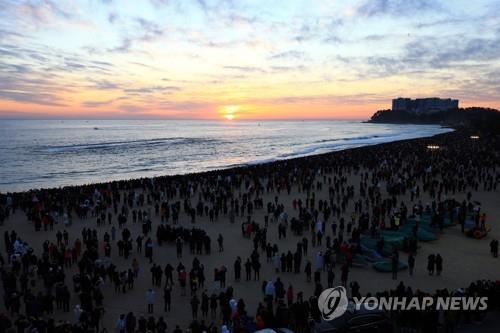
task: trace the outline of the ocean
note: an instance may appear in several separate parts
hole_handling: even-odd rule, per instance
[[[38,188],[47,188],[144,177],[190,173],[273,161],[404,139],[423,137],[451,131],[436,125],[412,125],[370,124],[359,121],[330,120],[314,121],[213,121],[190,120],[0,120],[0,192],[21,191]]]

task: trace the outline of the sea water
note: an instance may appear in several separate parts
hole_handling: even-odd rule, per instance
[[[261,163],[404,139],[423,137],[451,131],[436,125],[413,125],[371,124],[360,121],[329,120],[315,121],[212,121],[190,120],[0,120],[0,192],[64,186],[154,176],[192,173],[243,165]]]

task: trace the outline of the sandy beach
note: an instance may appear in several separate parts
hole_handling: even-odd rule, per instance
[[[497,280],[500,276],[500,259],[491,257],[489,246],[490,240],[500,238],[500,229],[498,225],[499,207],[499,188],[490,191],[483,189],[483,183],[479,182],[478,190],[472,191],[471,201],[481,202],[481,211],[487,213],[487,224],[491,227],[491,231],[486,238],[479,240],[466,237],[461,233],[460,225],[445,228],[436,241],[421,244],[416,257],[415,274],[410,277],[408,270],[400,271],[397,280],[391,279],[391,274],[378,272],[371,267],[353,267],[350,272],[348,282],[358,281],[362,295],[395,288],[400,281],[415,290],[419,289],[429,292],[444,288],[453,289],[465,287],[478,279]],[[139,208],[148,212],[152,223],[154,246],[154,262],[164,267],[169,262],[175,269],[180,260],[189,270],[195,257],[203,264],[206,278],[205,287],[210,295],[214,291],[213,270],[223,265],[227,267],[227,286],[234,287],[234,298],[243,298],[250,316],[254,316],[258,305],[263,300],[262,281],[281,278],[286,289],[291,283],[295,292],[303,291],[306,299],[313,294],[315,285],[307,282],[302,263],[301,274],[275,272],[273,264],[266,262],[265,253],[261,253],[261,281],[245,281],[243,268],[241,281],[234,281],[233,263],[238,256],[244,261],[249,257],[253,249],[253,241],[242,236],[241,224],[247,220],[247,214],[235,217],[235,224],[230,223],[229,215],[221,214],[215,222],[210,222],[209,216],[196,217],[196,223],[191,223],[191,218],[181,209],[178,225],[186,228],[197,227],[205,230],[212,240],[212,254],[192,255],[185,243],[182,259],[177,258],[174,242],[158,246],[154,236],[158,225],[162,223],[160,215],[156,214],[153,203]],[[115,293],[113,285],[108,279],[102,287],[105,313],[101,324],[109,331],[113,330],[119,315],[133,311],[136,317],[149,315],[146,310],[146,291],[152,287],[156,293],[154,317],[163,316],[171,332],[176,324],[186,329],[192,320],[189,291],[186,296],[182,296],[174,271],[171,312],[163,312],[163,287],[153,287],[151,282],[150,263],[143,253],[137,253],[134,240],[131,257],[127,260],[118,255],[116,244],[112,241],[111,261],[119,271],[130,269],[132,257],[137,259],[141,268],[133,289],[124,293]],[[2,233],[13,230],[40,255],[44,241],[56,242],[56,231],[68,230],[69,244],[73,244],[76,238],[81,238],[82,228],[96,229],[99,236],[99,255],[103,256],[102,236],[106,232],[111,233],[111,225],[106,222],[97,227],[95,216],[83,219],[73,216],[72,226],[66,227],[62,222],[55,225],[53,231],[35,231],[33,223],[27,220],[26,214],[19,208],[0,227]],[[299,217],[298,210],[293,208],[293,201],[301,199],[304,203],[308,195],[299,183],[290,178],[291,190],[278,193],[276,189],[262,192],[264,208],[255,210],[250,218],[263,227],[267,202],[274,202],[276,196],[288,215],[288,220]],[[360,197],[359,186],[366,172],[370,180],[375,169],[370,167],[368,162],[341,168],[345,182],[342,187],[354,186],[354,195],[348,201],[344,212],[339,215],[349,222],[356,202]],[[313,168],[308,161],[306,169],[314,171],[311,182],[316,204],[320,200],[329,201],[328,179],[340,175],[333,170],[329,171],[310,157],[301,159],[290,161],[300,168],[303,160],[312,160]],[[380,164],[376,166],[378,172],[382,163],[402,163],[400,170],[411,167],[413,148],[435,142],[446,145],[447,139],[465,135],[453,133],[432,138],[411,140],[407,143],[408,150],[401,152],[401,161],[384,161],[387,157],[380,155]],[[270,221],[267,231],[267,241],[279,246],[279,253],[294,252],[297,244],[303,237],[311,238],[311,232],[306,230],[302,236],[295,236],[288,227],[286,239],[278,239],[278,222]],[[443,271],[441,276],[430,276],[427,272],[427,255],[439,253],[443,258]],[[410,208],[420,201],[424,206],[434,201],[429,192],[421,190],[419,199],[411,200],[410,191],[397,196],[398,202],[403,202]],[[55,311],[54,318],[75,321],[74,308],[79,302],[77,296],[72,294],[70,312]],[[401,145],[397,142],[352,150],[369,155]],[[125,225],[131,232],[133,241],[142,231],[142,223],[133,223],[130,217]],[[308,253],[302,261],[310,260],[314,264],[316,253],[325,250],[325,239],[323,245],[314,247],[310,244]],[[454,193],[442,194],[442,200],[453,198],[459,202],[467,199],[467,190]],[[66,282],[72,291],[72,276],[78,272],[77,264],[66,270]],[[240,198],[247,192],[244,181],[239,188],[233,188],[233,195]],[[326,221],[326,236],[333,237],[330,224],[339,217],[335,216]],[[384,180],[379,181],[381,198],[389,198]],[[224,252],[218,252],[216,239],[220,233],[224,239]],[[190,195],[191,204],[195,207],[201,194],[199,189]],[[336,284],[340,284],[340,263],[334,267]],[[213,318],[203,318],[206,324],[213,322],[221,326],[221,317]],[[338,155],[347,156],[352,151],[345,151],[331,154],[333,160]],[[263,170],[259,175],[262,184],[266,184],[266,175]],[[134,188],[135,193],[151,194],[148,190]],[[37,279],[35,290],[43,290],[41,280]],[[121,232],[114,216],[113,223],[117,229],[117,241]],[[434,180],[443,181],[442,174],[433,173]],[[321,275],[323,286],[326,286],[326,272]],[[400,259],[406,262],[407,254],[401,251]],[[415,185],[423,186],[421,179],[416,179]],[[2,255],[6,259],[5,247],[2,243]],[[178,195],[168,202],[182,200]],[[3,302],[0,311],[8,313]],[[315,186],[318,182],[322,183],[321,190]],[[197,182],[205,176],[196,176]],[[498,164],[495,170],[498,176]]]

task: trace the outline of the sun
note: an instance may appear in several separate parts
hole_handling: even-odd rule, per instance
[[[219,113],[224,119],[228,120],[232,120],[236,118],[237,114],[240,109],[240,106],[238,105],[224,105],[226,106],[221,106],[219,109]]]

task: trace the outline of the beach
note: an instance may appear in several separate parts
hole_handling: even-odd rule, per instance
[[[144,206],[134,204],[128,208],[144,210],[152,223],[152,232],[146,236],[153,239],[153,262],[164,267],[169,262],[175,269],[181,260],[189,272],[195,257],[204,265],[205,286],[198,289],[197,296],[206,288],[209,295],[215,290],[213,281],[214,269],[227,266],[227,286],[232,286],[235,300],[244,299],[249,316],[254,317],[259,304],[263,302],[262,281],[280,278],[286,288],[292,284],[295,294],[302,291],[306,300],[314,294],[315,283],[307,282],[303,264],[310,259],[314,268],[317,252],[326,250],[326,237],[335,238],[329,226],[343,217],[347,224],[353,217],[357,201],[363,201],[360,211],[372,214],[375,204],[366,205],[367,197],[360,194],[360,184],[364,183],[380,190],[380,200],[389,199],[405,204],[410,216],[413,205],[432,206],[432,202],[453,199],[458,203],[462,201],[480,203],[480,210],[487,214],[487,224],[492,229],[484,239],[466,238],[459,224],[437,231],[438,239],[430,242],[419,242],[414,275],[405,270],[399,272],[396,280],[391,279],[391,274],[376,271],[369,264],[365,267],[351,267],[347,283],[358,281],[362,295],[396,288],[401,280],[406,286],[432,293],[436,290],[464,288],[476,280],[497,280],[500,275],[500,262],[490,254],[489,244],[491,240],[500,238],[499,217],[498,139],[471,140],[469,132],[457,131],[432,137],[387,143],[314,156],[309,156],[266,164],[195,174],[116,182],[111,185],[103,184],[10,195],[17,208],[0,228],[1,233],[14,230],[40,257],[44,241],[56,243],[56,232],[68,230],[70,247],[82,234],[82,228],[96,229],[99,241],[98,254],[103,258],[103,235],[115,225],[118,240],[123,229],[119,228],[111,201],[102,200],[106,213],[113,214],[111,224],[105,219],[100,226],[90,212],[86,219],[80,219],[73,213],[71,226],[65,226],[62,217],[53,230],[37,231],[23,210],[33,205],[33,194],[41,202],[56,202],[56,198],[64,198],[63,210],[72,205],[71,200],[78,198],[79,203],[94,196],[95,191],[121,193],[122,198],[118,203],[118,212],[127,193],[145,194]],[[267,229],[267,242],[278,245],[280,253],[295,252],[297,243],[304,237],[309,238],[309,250],[302,260],[300,274],[282,272],[276,273],[273,263],[266,262],[266,253],[259,250],[261,263],[260,280],[245,281],[244,267],[241,281],[235,281],[233,265],[238,256],[245,262],[253,251],[253,240],[242,236],[242,224],[249,219],[264,227],[268,203],[279,202],[288,216],[287,220],[300,219],[299,211],[294,205],[299,199],[305,202],[313,193],[316,210],[319,201],[332,202],[339,208],[345,199],[345,207],[337,214],[333,213],[324,222],[326,226],[322,245],[311,246],[312,234],[308,229],[296,236],[288,226],[286,238],[278,238],[278,226],[281,222],[270,219]],[[186,296],[182,295],[174,271],[171,312],[164,312],[163,292],[164,278],[161,287],[152,286],[149,260],[141,253],[137,253],[135,239],[143,231],[141,222],[133,223],[130,211],[124,227],[131,231],[133,248],[128,259],[118,255],[115,241],[111,241],[111,255],[108,259],[121,271],[129,269],[133,258],[137,258],[140,269],[132,290],[115,293],[112,281],[106,280],[100,288],[104,296],[104,311],[101,324],[109,331],[113,330],[120,315],[132,312],[138,317],[163,316],[170,332],[178,325],[186,329],[192,321],[189,286]],[[181,208],[177,227],[204,229],[211,240],[211,254],[191,254],[186,241],[181,259],[176,257],[176,244],[171,242],[158,246],[155,234],[159,224],[172,224],[172,220],[162,222],[161,212],[155,212],[155,204],[180,202],[183,207],[187,201],[195,208],[200,200],[211,208],[221,195],[239,199],[241,203],[247,195],[250,202],[256,197],[262,200],[263,208],[254,207],[251,213],[237,214],[231,224],[229,214],[221,213],[213,223],[205,212],[192,223],[191,215]],[[438,253],[443,257],[443,270],[440,276],[427,274],[427,256]],[[56,311],[52,317],[75,322],[73,310],[80,302],[73,292],[69,312]],[[146,293],[152,287],[156,294],[153,314],[147,313]],[[67,286],[72,290],[72,276],[78,272],[78,265],[65,269]],[[216,318],[197,316],[207,324],[214,322],[219,328],[223,323],[218,312]],[[399,193],[388,193],[387,185],[389,180],[400,185]],[[335,274],[335,285],[340,285],[341,264],[337,263],[333,269]],[[216,241],[220,233],[223,237],[224,250],[219,253]],[[37,277],[34,294],[44,290],[42,280]],[[419,198],[411,198],[411,189],[420,186]],[[425,190],[424,179],[428,185],[435,181],[436,191]],[[52,214],[59,209],[45,205],[43,211]],[[428,150],[427,145],[439,145],[439,151]],[[463,153],[463,165],[457,165],[457,156]],[[167,188],[176,188],[175,195],[166,195]],[[322,285],[326,288],[326,273],[321,272]],[[221,185],[229,176],[232,181],[231,186]],[[408,254],[401,250],[400,260],[406,261]],[[356,212],[353,227],[357,226],[360,212]],[[424,167],[433,166],[431,171],[419,170]],[[483,140],[487,140],[490,150],[485,149]],[[0,312],[9,312],[2,303]],[[346,195],[349,187],[353,189],[353,195]],[[331,193],[329,186],[340,186]],[[351,236],[344,231],[344,241]],[[7,259],[4,245],[1,254]],[[242,180],[236,185],[235,179]]]

